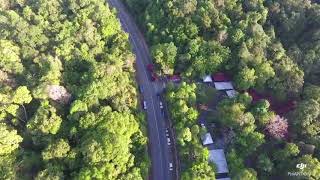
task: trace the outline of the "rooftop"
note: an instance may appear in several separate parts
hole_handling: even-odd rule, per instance
[[[209,134],[211,133],[207,133],[202,136],[203,145],[208,145],[213,143],[213,140],[211,135]]]
[[[228,96],[228,97],[233,98],[234,97],[239,93],[235,90],[227,90],[226,93]]]
[[[208,83],[214,82],[213,81],[210,75],[207,75],[203,77],[203,82]]]
[[[225,73],[219,72],[220,73],[216,73],[213,75],[212,76],[215,82],[220,82],[231,81],[231,78],[227,75]]]
[[[233,90],[234,88],[231,82],[214,82],[214,85],[217,90]]]
[[[210,150],[209,161],[214,163],[215,164],[217,168],[217,172],[215,173],[227,173],[229,172],[226,159],[224,152],[224,150],[222,149],[213,149],[215,150]]]

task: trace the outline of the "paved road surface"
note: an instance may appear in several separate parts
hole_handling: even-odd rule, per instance
[[[108,3],[117,10],[118,14],[122,27],[129,35],[129,39],[136,57],[136,68],[137,72],[138,84],[144,89],[143,96],[144,99],[147,103],[148,133],[149,139],[149,147],[151,158],[152,163],[151,174],[152,172],[151,180],[170,180],[175,178],[173,171],[169,171],[169,164],[171,161],[175,167],[173,156],[172,158],[172,148],[167,145],[167,139],[165,135],[165,128],[168,127],[167,123],[162,116],[160,107],[158,99],[155,95],[162,89],[159,85],[149,80],[150,75],[146,68],[147,64],[152,63],[150,56],[146,43],[143,36],[139,30],[132,17],[128,13],[126,9],[123,5],[119,0],[108,0]]]

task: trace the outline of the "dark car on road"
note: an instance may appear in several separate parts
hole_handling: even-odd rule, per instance
[[[144,110],[147,110],[147,104],[145,100],[144,101],[143,99],[142,104]]]
[[[163,109],[163,105],[160,94],[158,92],[157,96],[159,103],[160,109]]]
[[[143,87],[141,86],[139,86],[139,91],[141,94],[145,91],[143,91]]]

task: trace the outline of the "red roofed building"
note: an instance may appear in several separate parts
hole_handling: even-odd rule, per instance
[[[218,72],[220,73],[214,73],[216,74],[212,75],[213,80],[216,82],[222,82],[231,81],[231,78],[227,75],[224,73]]]

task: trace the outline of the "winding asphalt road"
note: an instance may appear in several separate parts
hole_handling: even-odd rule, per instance
[[[149,79],[150,74],[146,69],[147,64],[152,63],[146,42],[145,41],[143,36],[136,25],[134,20],[129,14],[123,4],[118,0],[107,0],[110,6],[115,8],[118,11],[117,15],[120,20],[122,27],[129,35],[129,39],[136,57],[136,67],[138,83],[144,90],[142,94],[144,99],[147,103],[147,112],[149,145],[151,160],[152,167],[151,172],[151,180],[168,180],[175,179],[174,169],[173,171],[169,171],[169,163],[173,163],[174,168],[175,170],[175,164],[173,154],[172,147],[167,145],[167,139],[165,133],[165,129],[169,127],[163,116],[159,105],[159,101],[156,95],[157,93],[161,92],[163,87],[159,84],[151,81]]]

